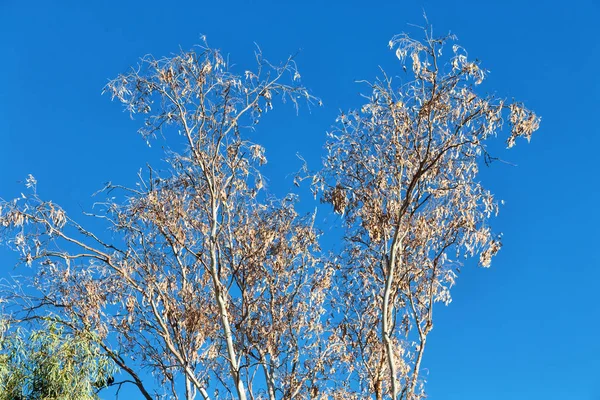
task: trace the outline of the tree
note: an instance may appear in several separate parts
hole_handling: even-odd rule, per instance
[[[168,169],[160,171],[150,166],[134,189],[109,183],[104,190],[111,196],[90,215],[106,223],[113,233],[87,229],[67,215],[61,208],[37,195],[35,178],[28,178],[29,195],[0,203],[0,227],[25,264],[35,265],[34,292],[8,287],[6,297],[16,317],[52,321],[97,345],[119,368],[126,378],[113,384],[133,383],[147,400],[155,396],[214,399],[331,399],[371,398],[416,399],[422,397],[421,360],[432,322],[433,303],[449,300],[459,256],[478,256],[485,267],[501,245],[486,224],[497,208],[493,198],[476,180],[478,160],[492,161],[484,142],[501,128],[506,111],[511,126],[510,147],[518,136],[528,137],[538,128],[538,118],[518,103],[509,104],[493,96],[481,97],[474,90],[486,73],[456,45],[449,65],[441,64],[441,46],[451,38],[426,38],[422,43],[402,34],[390,42],[401,62],[409,61],[414,78],[396,89],[387,75],[370,85],[373,93],[362,110],[342,114],[327,146],[329,152],[322,171],[312,176],[314,187],[343,219],[346,230],[345,251],[332,260],[322,255],[314,215],[299,216],[293,194],[278,200],[265,192],[260,168],[266,161],[264,147],[249,140],[249,133],[278,97],[298,107],[300,98],[310,104],[317,101],[301,84],[293,57],[275,66],[256,54],[257,70],[235,75],[219,52],[204,45],[165,59],[146,57],[136,69],[111,81],[105,89],[132,113],[145,116],[141,134],[149,142],[157,132],[182,139],[167,151]],[[150,371],[162,388],[152,388],[144,371]]]
[[[181,151],[168,151],[169,170],[160,173],[150,167],[135,189],[108,184],[106,190],[124,193],[123,202],[108,200],[95,215],[109,224],[116,238],[109,242],[71,219],[61,208],[40,198],[35,191],[35,178],[29,177],[30,196],[1,204],[0,223],[9,232],[17,232],[12,242],[26,263],[40,265],[34,285],[41,295],[27,299],[26,311],[35,317],[51,311],[54,320],[77,332],[93,333],[99,344],[148,400],[153,396],[139,369],[149,370],[173,398],[193,399],[198,392],[204,399],[226,397],[307,398],[321,389],[326,359],[329,349],[322,320],[331,269],[320,263],[314,216],[299,216],[294,209],[295,198],[291,195],[279,200],[262,193],[263,179],[258,168],[266,162],[263,148],[242,134],[255,127],[262,115],[272,109],[277,96],[298,106],[299,97],[311,102],[315,100],[299,82],[300,77],[292,57],[277,67],[256,54],[257,70],[240,76],[233,73],[219,52],[204,46],[165,59],[144,58],[138,68],[111,81],[105,89],[133,114],[140,113],[146,117],[141,133],[148,141],[157,132],[167,135],[177,131],[184,140]]]
[[[41,330],[27,331],[20,329],[11,329],[7,323],[3,321],[0,339],[0,400],[38,399],[51,400],[87,400],[98,399],[97,391],[111,382],[114,371],[114,365],[97,346],[92,345],[88,339],[66,332],[63,327],[50,323],[45,324]]]
[[[434,38],[425,30],[425,40],[417,41],[404,34],[396,36],[389,43],[406,72],[408,66],[413,75],[404,83],[395,87],[393,79],[386,75],[370,84],[371,94],[362,109],[341,115],[327,145],[328,153],[323,170],[316,184],[324,191],[323,199],[344,217],[345,247],[334,286],[341,292],[337,306],[343,310],[340,327],[353,371],[352,381],[360,383],[359,397],[414,399],[424,398],[421,363],[428,336],[433,327],[433,303],[451,301],[449,290],[453,284],[462,259],[478,256],[480,266],[487,267],[501,246],[500,236],[493,234],[488,225],[489,218],[498,212],[497,202],[477,179],[480,159],[489,164],[496,160],[488,152],[486,142],[500,131],[507,116],[510,128],[507,146],[512,147],[519,136],[528,139],[539,126],[539,118],[520,103],[509,103],[493,95],[481,96],[476,90],[487,74],[476,61],[468,60],[466,51],[454,43],[448,63],[442,57],[442,49],[453,37]]]

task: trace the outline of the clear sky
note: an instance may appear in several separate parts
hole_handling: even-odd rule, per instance
[[[499,155],[519,166],[497,165],[483,173],[484,182],[506,203],[493,226],[504,233],[504,247],[489,269],[465,268],[459,278],[450,307],[438,306],[435,324],[425,355],[430,400],[531,399],[600,399],[600,215],[598,210],[600,133],[596,119],[600,105],[598,69],[600,62],[600,4],[597,0],[547,1],[299,1],[51,1],[0,0],[0,198],[17,197],[22,187],[17,183],[31,173],[37,178],[40,196],[63,205],[73,216],[93,202],[89,196],[109,180],[131,185],[139,168],[149,162],[157,164],[161,154],[159,145],[149,149],[135,132],[140,121],[133,121],[100,91],[106,82],[150,52],[158,57],[191,47],[205,33],[211,46],[221,48],[242,71],[252,63],[254,42],[259,44],[268,58],[276,61],[300,50],[297,60],[304,84],[323,100],[324,107],[302,110],[299,117],[287,106],[264,118],[257,139],[267,147],[270,190],[281,196],[293,185],[288,175],[299,167],[294,154],[301,153],[317,169],[326,133],[339,111],[359,106],[362,87],[352,81],[375,78],[380,64],[392,75],[400,72],[395,57],[385,46],[393,34],[412,29],[407,23],[421,24],[424,9],[436,33],[455,33],[472,58],[479,58],[491,73],[485,87],[503,97],[519,99],[542,116],[542,125],[530,144],[523,143]],[[0,254],[0,277],[12,272],[11,258],[4,249]]]

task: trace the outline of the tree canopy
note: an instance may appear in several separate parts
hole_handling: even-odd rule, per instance
[[[2,325],[0,340],[0,400],[89,400],[98,399],[97,392],[111,383],[115,372],[114,364],[93,341],[79,335],[67,332],[62,325],[51,323],[42,324],[37,330],[13,329],[5,321]]]
[[[178,144],[166,151],[167,168],[148,167],[134,188],[108,183],[105,198],[90,214],[109,230],[86,228],[59,206],[37,194],[35,177],[27,180],[28,192],[15,200],[0,203],[1,236],[21,255],[22,262],[36,268],[26,291],[10,285],[4,289],[11,315],[16,321],[53,321],[46,344],[61,347],[56,356],[40,364],[42,378],[58,367],[65,371],[77,362],[111,360],[121,373],[107,385],[133,384],[144,398],[327,399],[419,399],[425,397],[422,358],[432,328],[434,303],[450,303],[450,291],[462,260],[476,257],[485,268],[501,246],[501,237],[490,230],[489,219],[499,211],[496,201],[477,179],[480,165],[495,161],[486,144],[508,126],[507,147],[512,147],[520,137],[529,139],[539,125],[539,118],[520,103],[478,93],[487,72],[458,45],[451,36],[436,38],[426,30],[422,41],[398,34],[389,43],[406,75],[396,79],[385,73],[371,83],[363,108],[342,113],[329,134],[323,168],[312,173],[307,167],[296,179],[310,181],[313,193],[340,215],[345,234],[341,252],[333,255],[321,249],[322,237],[315,214],[301,215],[296,209],[299,196],[291,194],[278,198],[266,191],[261,168],[267,161],[264,147],[249,138],[260,120],[282,101],[299,108],[319,102],[302,83],[293,57],[274,65],[257,52],[255,69],[237,72],[219,52],[205,44],[166,58],[143,57],[139,66],[109,82],[105,90],[131,113],[144,117],[139,133],[150,143],[157,133]],[[97,369],[84,369],[88,387],[73,392],[92,396],[89,384],[108,378],[108,362]],[[69,340],[59,339],[67,328]]]

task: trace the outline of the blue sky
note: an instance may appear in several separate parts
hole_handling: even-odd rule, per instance
[[[37,177],[39,194],[62,205],[74,215],[92,204],[91,194],[109,180],[130,185],[146,162],[157,164],[161,156],[160,146],[148,148],[136,133],[139,121],[131,121],[118,105],[99,93],[107,80],[128,69],[143,54],[166,55],[192,46],[205,33],[210,45],[222,49],[241,70],[251,65],[255,41],[269,59],[279,60],[300,50],[297,60],[304,84],[323,100],[325,107],[301,110],[299,118],[289,106],[265,117],[256,139],[267,146],[269,189],[281,196],[293,186],[289,175],[299,167],[294,155],[299,152],[317,169],[326,133],[338,112],[361,105],[359,79],[374,79],[381,65],[392,75],[399,73],[398,63],[386,46],[393,34],[412,29],[407,23],[421,24],[424,9],[436,33],[454,32],[471,57],[480,59],[491,73],[485,87],[501,96],[521,100],[542,116],[542,125],[529,146],[524,143],[500,155],[519,166],[496,165],[483,171],[482,180],[506,203],[493,226],[504,233],[504,247],[489,270],[465,267],[454,290],[454,302],[448,307],[439,306],[425,359],[430,400],[512,399],[600,399],[600,289],[600,215],[598,211],[600,130],[595,119],[600,101],[597,68],[600,62],[600,4],[591,0],[557,1],[330,1],[210,1],[53,1],[0,0],[0,46],[2,50],[0,104],[0,197],[12,198],[21,192],[20,182],[30,173]],[[12,272],[11,256],[2,249],[0,277]],[[307,209],[315,208],[312,199],[306,199]]]

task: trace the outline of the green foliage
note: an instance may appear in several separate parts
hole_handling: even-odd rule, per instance
[[[96,393],[110,381],[115,370],[114,364],[87,338],[76,335],[53,323],[46,324],[39,329],[30,331],[18,328],[14,329],[4,322],[0,322],[0,400],[90,400],[99,398]]]

